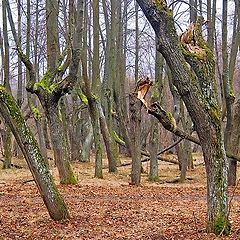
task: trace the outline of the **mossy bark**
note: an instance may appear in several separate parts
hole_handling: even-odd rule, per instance
[[[228,167],[223,140],[223,136],[220,119],[220,109],[218,105],[214,86],[215,82],[215,68],[213,54],[206,44],[201,34],[201,21],[197,23],[195,31],[198,47],[203,51],[197,54],[193,54],[183,47],[180,46],[174,25],[174,21],[169,9],[159,1],[157,5],[154,1],[137,0],[147,18],[150,22],[158,38],[158,49],[162,54],[172,72],[174,83],[185,104],[197,131],[203,152],[207,176],[207,181],[208,229],[209,232],[228,234],[230,229],[228,206],[227,179],[227,171]],[[188,64],[192,65],[190,70]]]
[[[18,106],[13,97],[9,95],[6,91],[4,87],[0,86],[0,114],[5,120],[15,137],[23,153],[34,178],[36,184],[50,215],[52,219],[57,220],[61,220],[69,218],[69,213],[66,205],[57,188],[49,171],[48,167],[45,162],[42,156],[37,143],[32,133],[29,128],[26,124]]]

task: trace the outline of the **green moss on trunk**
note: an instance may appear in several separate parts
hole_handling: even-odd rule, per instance
[[[220,215],[217,218],[216,216],[216,220],[214,224],[214,233],[217,235],[229,235],[231,230],[231,225],[228,219],[227,220],[224,216]]]
[[[65,179],[61,179],[60,183],[63,184],[69,184],[73,185],[77,184],[77,180],[75,176],[73,174],[69,174],[69,176],[64,178]]]
[[[31,131],[27,125],[14,98],[9,94],[3,86],[0,86],[0,113],[6,122],[13,133],[24,155],[33,176],[39,191],[47,208],[52,219],[57,220],[61,220],[69,218],[68,209],[55,184],[47,166],[38,146],[37,142],[33,136]]]

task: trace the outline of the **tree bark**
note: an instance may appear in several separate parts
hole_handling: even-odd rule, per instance
[[[212,53],[201,36],[201,32],[200,28],[202,19],[200,17],[200,21],[196,26],[195,31],[195,35],[198,42],[198,46],[204,51],[199,54],[191,53],[179,44],[178,37],[175,30],[173,18],[171,10],[167,6],[166,1],[156,1],[138,0],[138,2],[153,28],[158,38],[158,49],[163,55],[173,75],[174,83],[186,106],[196,128],[202,148],[205,162],[207,177],[207,195],[208,217],[208,231],[218,234],[229,234],[230,228],[230,223],[228,219],[228,205],[227,182],[227,163],[226,154],[224,148],[220,111],[212,82],[215,78],[215,65]],[[188,66],[186,61],[191,65],[192,71]]]
[[[69,68],[69,75],[63,79],[61,78],[66,69],[69,64],[68,57],[64,63],[65,64],[59,65],[62,63],[59,55],[58,29],[57,25],[58,19],[58,2],[54,0],[52,1],[48,0],[46,3],[47,21],[47,47],[49,52],[47,53],[48,57],[48,69],[45,73],[40,81],[36,82],[36,73],[33,65],[26,54],[24,54],[19,43],[16,32],[9,3],[7,1],[7,6],[8,16],[12,32],[17,48],[18,54],[25,65],[29,72],[29,77],[27,83],[27,91],[37,94],[46,115],[47,114],[52,111],[53,116],[46,116],[52,125],[54,130],[62,130],[60,120],[58,117],[58,103],[61,97],[73,89],[73,87],[76,82],[78,69],[80,58],[80,51],[78,38],[79,34],[82,30],[79,25],[80,23],[77,24],[75,33],[73,37],[73,43],[71,63]],[[59,146],[54,146],[53,149],[59,151],[55,153],[55,157],[59,156],[59,159],[55,159],[56,162],[63,160],[61,159],[66,159],[56,166],[63,166],[64,169],[58,169],[60,173],[66,173],[66,175],[64,176],[60,176],[61,182],[68,183],[70,180],[69,184],[76,183],[76,180],[69,164],[70,156],[68,152],[64,152],[67,139],[62,133],[55,132],[51,134],[55,135],[50,137],[54,140],[52,144],[58,143],[64,148],[59,148]],[[78,8],[78,17],[82,13],[80,8]],[[69,173],[65,172],[69,169]]]
[[[50,135],[53,147],[54,153],[54,157],[59,172],[60,182],[63,184],[76,184],[77,182],[76,178],[74,176],[69,160],[69,155],[70,157],[69,150],[67,144],[66,140],[65,142],[66,137],[63,136],[63,126],[60,120],[59,114],[58,107],[55,101],[51,103],[49,100],[49,106],[47,106],[45,110],[46,112],[46,116],[48,120],[49,130],[50,128],[51,135]]]
[[[158,167],[158,155],[159,137],[159,129],[157,120],[153,118],[151,118],[151,125],[150,134],[149,145],[150,161],[150,165],[149,180],[152,181],[157,181],[159,180]]]
[[[24,155],[37,186],[50,215],[52,219],[57,220],[61,220],[69,218],[69,213],[66,205],[63,199],[58,191],[53,179],[45,162],[38,147],[37,143],[30,130],[26,124],[16,103],[12,96],[7,93],[4,87],[0,86],[0,114],[5,120],[7,124],[11,129]]]
[[[232,154],[237,155],[239,154],[240,133],[239,131],[240,127],[240,119],[239,115],[240,109],[240,99],[239,97],[233,106],[233,110],[232,129],[231,134],[229,138],[230,143],[229,146],[229,150]],[[228,185],[231,186],[235,186],[237,182],[237,161],[234,159],[230,159],[228,175]]]
[[[91,147],[93,142],[93,130],[92,126],[89,126],[88,128],[88,132],[82,145],[82,149],[80,155],[80,161],[83,162],[89,162],[90,160]]]
[[[10,69],[9,54],[9,46],[8,27],[7,14],[6,3],[7,2],[3,1],[2,11],[3,17],[3,35],[4,51],[3,60],[4,80],[4,85],[9,93],[11,92],[10,81],[9,76],[10,78],[10,72],[9,74]],[[4,136],[3,138],[4,156],[4,160],[3,169],[6,169],[11,167],[12,155],[12,135],[11,131],[8,126],[5,126]]]
[[[227,49],[223,49],[225,47],[227,48],[227,30],[225,25],[227,25],[226,20],[227,22],[227,9],[225,9],[225,15],[223,23],[223,45],[222,51],[223,61],[223,72],[224,88],[226,92],[225,99],[226,103],[227,115],[227,122],[225,132],[225,145],[226,151],[236,155],[238,154],[238,142],[239,134],[236,132],[238,128],[239,123],[238,122],[238,118],[240,118],[239,113],[239,98],[233,106],[234,97],[233,88],[233,82],[234,68],[236,64],[237,55],[238,49],[238,45],[240,38],[240,11],[239,7],[240,7],[239,1],[235,1],[235,9],[233,30],[231,50],[229,64],[228,61]],[[235,186],[237,178],[237,161],[233,159],[229,158],[228,184],[230,186]],[[223,4],[226,5],[227,3]]]
[[[132,161],[131,178],[131,184],[135,185],[139,185],[140,184],[141,176],[141,129],[140,125],[141,121],[141,101],[137,99],[134,95],[135,94],[131,94],[130,97],[130,109],[129,107],[130,113],[130,134],[131,142],[130,146],[131,152]]]

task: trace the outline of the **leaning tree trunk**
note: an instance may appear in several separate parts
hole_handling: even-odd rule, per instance
[[[211,51],[207,46],[201,35],[201,22],[194,26],[194,35],[197,46],[193,46],[196,52],[191,52],[187,43],[180,45],[178,37],[176,33],[172,12],[167,6],[166,1],[159,1],[137,0],[143,11],[154,29],[158,39],[158,49],[162,54],[171,70],[174,79],[174,83],[186,106],[194,124],[200,140],[203,152],[207,176],[207,195],[208,217],[208,231],[218,234],[229,234],[230,228],[230,224],[228,218],[228,205],[227,182],[227,161],[223,141],[223,137],[221,125],[221,120],[220,109],[217,103],[216,93],[215,93],[213,83],[215,79],[215,64],[213,55]],[[190,63],[191,70],[186,62]],[[191,39],[194,39],[192,34]]]
[[[28,126],[26,124],[17,104],[12,96],[7,93],[4,87],[0,86],[0,113],[9,127],[13,133],[24,155],[35,181],[39,191],[47,208],[52,219],[56,220],[60,220],[69,218],[68,210],[55,184],[47,166],[41,154],[40,150],[34,137]]]

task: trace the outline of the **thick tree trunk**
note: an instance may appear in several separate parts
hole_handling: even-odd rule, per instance
[[[228,220],[228,207],[227,184],[227,161],[224,148],[222,136],[222,132],[216,133],[215,130],[210,132],[211,136],[215,136],[215,140],[211,137],[202,144],[203,153],[206,167],[207,179],[207,194],[208,216],[208,231],[217,233],[218,234],[228,234],[230,230],[230,224]]]
[[[27,126],[15,101],[6,91],[1,85],[0,88],[0,113],[5,120],[8,125],[11,129],[24,155],[35,181],[39,191],[47,208],[52,219],[56,220],[60,220],[69,218],[69,215],[67,207],[64,202],[64,201],[59,193],[47,166],[44,160],[38,147],[37,143],[30,130]]]
[[[175,28],[171,10],[167,6],[166,1],[159,1],[137,0],[140,6],[153,27],[158,38],[158,49],[163,55],[172,72],[174,83],[186,106],[196,128],[202,148],[205,162],[207,177],[207,187],[208,191],[207,195],[208,211],[208,231],[218,234],[229,234],[230,228],[230,224],[228,218],[227,170],[228,166],[223,141],[223,136],[221,126],[221,117],[216,95],[214,91],[215,67],[214,59],[211,51],[207,46],[201,35],[200,27],[202,19],[197,23],[194,34],[195,40],[197,39],[198,48],[202,49],[197,54],[191,53],[183,46],[180,46]],[[192,66],[192,71],[187,64],[186,60]]]

